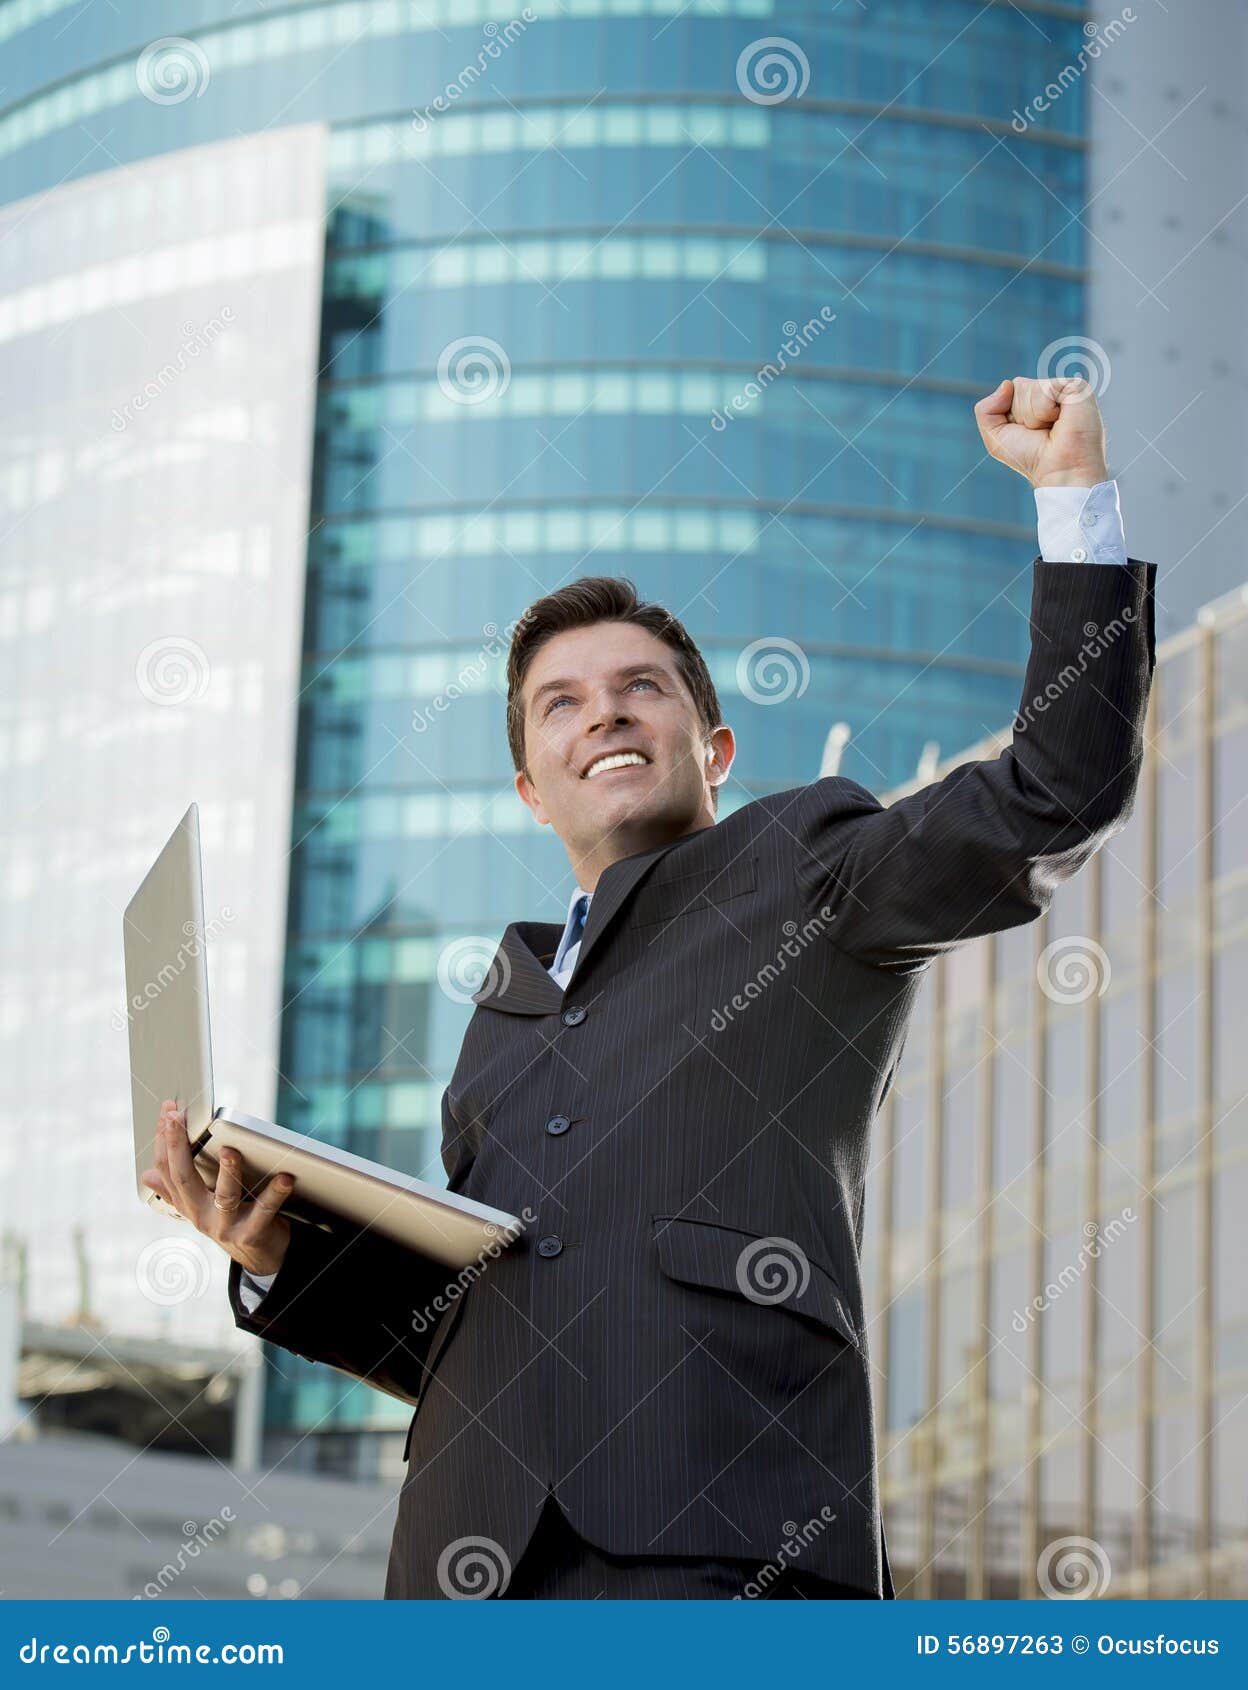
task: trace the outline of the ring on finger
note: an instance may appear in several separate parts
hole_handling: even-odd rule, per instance
[[[241,1197],[237,1198],[231,1203],[224,1203],[214,1194],[213,1202],[216,1209],[224,1213],[234,1213],[241,1205]]]

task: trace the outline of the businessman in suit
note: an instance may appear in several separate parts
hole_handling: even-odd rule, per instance
[[[518,624],[509,657],[507,725],[520,799],[565,845],[576,882],[565,924],[513,921],[480,990],[441,1112],[448,1188],[533,1221],[467,1288],[448,1289],[448,1271],[374,1234],[331,1236],[281,1216],[289,1180],[245,1200],[230,1153],[213,1192],[194,1171],[178,1111],[167,1104],[151,1183],[231,1254],[230,1301],[239,1327],[414,1403],[386,1591],[391,1597],[891,1597],[881,1522],[860,1254],[870,1130],[896,1070],[912,1008],[932,958],[963,940],[1032,921],[1131,811],[1154,657],[1153,564],[1127,559],[1096,398],[1081,381],[1014,379],[974,407],[987,452],[1028,477],[1036,491],[1042,553],[1033,564],[1030,658],[1011,745],[885,808],[855,781],[833,776],[759,799],[716,822],[716,801],[736,749],[702,657],[679,621],[617,579],[583,578],[538,601]]]

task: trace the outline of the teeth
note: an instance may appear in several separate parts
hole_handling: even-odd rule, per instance
[[[601,772],[615,768],[636,765],[645,766],[647,761],[642,755],[633,752],[614,754],[599,760],[590,766],[585,778],[591,778]]]

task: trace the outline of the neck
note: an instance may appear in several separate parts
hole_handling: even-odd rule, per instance
[[[599,842],[579,855],[571,846],[566,847],[579,888],[590,893],[595,893],[600,877],[612,863],[649,852],[714,825],[714,816],[701,812],[692,822],[682,827],[656,826],[626,840],[613,839]]]

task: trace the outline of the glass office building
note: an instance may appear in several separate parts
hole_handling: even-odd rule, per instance
[[[1162,646],[1146,730],[1146,760],[1133,816],[1033,926],[977,942],[933,965],[880,1126],[868,1190],[866,1288],[877,1377],[884,1518],[900,1595],[943,1598],[1069,1595],[1243,1598],[1248,1592],[1248,1414],[1248,1274],[1243,1216],[1248,1197],[1248,1063],[1242,1025],[1248,986],[1248,855],[1241,812],[1248,797],[1248,588]]]
[[[1084,315],[1084,97],[1078,83],[1021,129],[1016,116],[1080,51],[1087,11],[1067,4],[894,0],[865,9],[804,0],[536,0],[508,17],[479,0],[354,0],[269,8],[216,0],[131,0],[83,10],[62,0],[0,0],[7,84],[0,116],[0,196],[11,201],[186,147],[303,123],[326,126],[324,273],[289,876],[279,1119],[408,1168],[437,1173],[438,1104],[469,1012],[463,995],[438,987],[438,960],[456,940],[489,947],[509,918],[562,916],[569,884],[566,860],[511,793],[501,687],[507,628],[536,596],[582,573],[624,573],[679,614],[706,652],[741,753],[721,810],[813,777],[831,724],[851,729],[841,770],[880,791],[911,774],[924,747],[968,745],[1013,710],[1024,656],[1035,508],[1025,483],[983,459],[970,407],[997,379],[1077,334]],[[269,1397],[273,1446],[296,1460],[367,1466],[397,1453],[393,1404],[281,1359]]]

